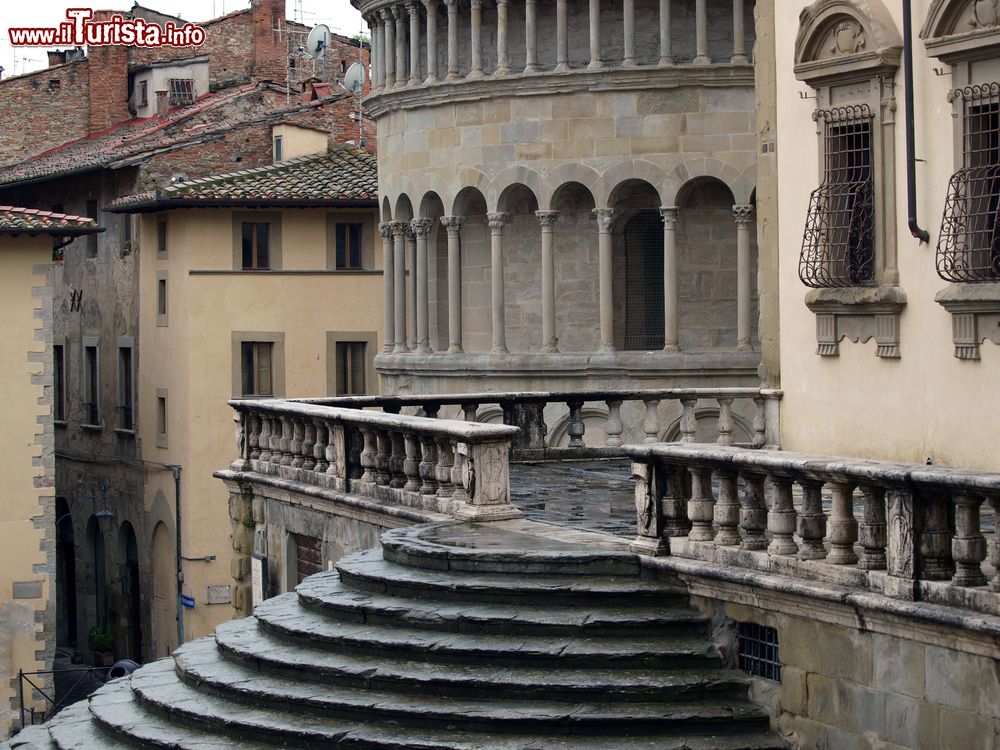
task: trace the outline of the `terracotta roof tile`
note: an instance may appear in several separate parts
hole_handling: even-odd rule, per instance
[[[93,233],[102,231],[95,220],[91,218],[20,207],[0,205],[0,234],[18,234],[22,233],[35,234],[39,233],[72,235]]]

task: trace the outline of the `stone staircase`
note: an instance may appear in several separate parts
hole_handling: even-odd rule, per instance
[[[186,644],[173,655],[111,683],[41,727],[30,728],[2,747],[62,749],[155,747],[200,750],[284,748],[541,749],[638,748],[716,750],[780,748],[784,746],[769,730],[767,712],[747,700],[748,678],[723,666],[708,638],[708,618],[690,607],[685,589],[675,582],[642,578],[636,556],[622,550],[547,540],[523,532],[525,521],[477,526],[449,523],[395,530],[383,535],[382,549],[348,555],[331,571],[310,577],[293,592],[262,602],[251,617],[222,624],[213,636]]]

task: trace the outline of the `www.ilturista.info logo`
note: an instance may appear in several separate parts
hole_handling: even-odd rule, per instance
[[[116,45],[147,47],[169,46],[174,47],[198,46],[204,43],[206,35],[202,27],[188,22],[179,27],[168,21],[163,26],[137,18],[127,18],[117,14],[98,22],[92,21],[94,10],[86,8],[71,8],[66,11],[67,22],[61,23],[56,27],[26,27],[9,29],[10,45],[31,47],[44,46],[83,45],[105,46]]]

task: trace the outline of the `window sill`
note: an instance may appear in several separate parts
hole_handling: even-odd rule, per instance
[[[62,420],[54,419],[53,422],[54,427],[59,428],[66,428],[68,424],[67,420]]]
[[[876,356],[882,358],[897,358],[901,357],[899,343],[899,316],[907,302],[904,289],[890,285],[867,287],[853,287],[809,290],[805,298],[805,304],[816,316],[817,338],[817,354],[821,356],[839,356],[839,343],[844,337],[853,342],[866,342],[874,337],[876,341]]]
[[[956,283],[950,285],[935,295],[935,301],[951,313],[954,350],[954,357],[964,360],[980,360],[980,344],[987,339],[1000,346],[1000,283]]]
[[[81,423],[80,428],[86,431],[99,432],[104,430],[104,426],[103,423],[99,424]]]
[[[121,428],[114,428],[114,432],[120,435],[127,437],[135,437],[136,433],[135,429]]]
[[[167,436],[163,434],[158,434],[155,443],[157,448],[164,449],[168,449],[168,441]]]

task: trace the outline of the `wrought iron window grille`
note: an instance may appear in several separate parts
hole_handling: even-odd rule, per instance
[[[176,106],[192,104],[195,100],[194,91],[194,83],[193,79],[169,79],[169,105]]]
[[[816,111],[814,118],[823,122],[824,167],[822,184],[811,193],[799,262],[799,277],[805,285],[818,288],[861,286],[874,284],[874,193],[872,163],[873,115],[867,105],[861,104]]]
[[[781,665],[779,657],[778,634],[775,628],[760,625],[750,622],[739,622],[738,627],[738,664],[740,669],[751,675],[781,682]]]
[[[940,278],[955,282],[1000,282],[1000,165],[1000,81],[954,89],[949,95],[950,102],[959,102],[962,116],[962,167],[950,178],[936,253],[936,268]]]

